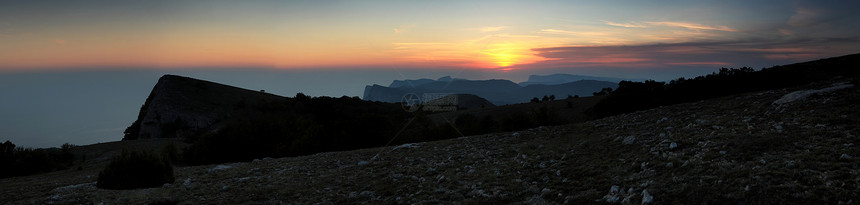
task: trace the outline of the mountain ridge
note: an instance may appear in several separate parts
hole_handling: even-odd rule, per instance
[[[540,84],[547,85],[553,85],[562,84],[584,80],[604,81],[616,83],[623,81],[644,81],[647,79],[633,79],[621,78],[609,77],[589,76],[585,75],[563,74],[552,74],[548,75],[529,75],[528,80],[517,84],[524,86]]]
[[[488,100],[496,105],[501,105],[521,103],[527,102],[531,99],[535,97],[554,95],[558,98],[577,95],[583,97],[590,96],[595,92],[599,91],[604,88],[613,88],[617,87],[617,83],[603,81],[589,80],[583,80],[572,82],[552,85],[534,84],[526,86],[522,86],[509,80],[496,79],[486,80],[455,80],[448,81],[424,81],[413,86],[387,87],[377,84],[365,86],[363,100],[376,101],[396,103],[401,101],[403,96],[409,93],[421,95],[425,93],[440,94],[438,93],[459,94],[471,94],[479,96]]]

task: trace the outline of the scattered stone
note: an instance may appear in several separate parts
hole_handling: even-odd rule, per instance
[[[629,145],[634,143],[636,139],[636,137],[632,135],[630,136],[625,137],[622,143],[625,145]]]
[[[642,191],[642,200],[641,204],[649,204],[653,203],[654,197],[648,193],[647,189]]]
[[[609,203],[616,203],[620,201],[621,200],[620,191],[620,187],[613,185],[613,187],[612,185],[608,194],[606,194],[603,198],[603,200]]]
[[[189,190],[193,188],[193,186],[190,178],[188,178],[183,182],[183,186],[187,189],[185,190]]]
[[[840,83],[830,87],[822,89],[814,90],[802,90],[789,93],[777,100],[772,103],[774,105],[779,105],[805,99],[806,98],[813,95],[823,93],[831,92],[842,89],[853,87],[853,84],[844,83]]]
[[[224,170],[232,168],[232,166],[226,165],[217,165],[217,166],[208,170],[209,173],[212,173],[217,171]]]
[[[777,132],[782,133],[783,131],[783,127],[780,125],[774,125],[774,129],[775,128]]]
[[[531,197],[526,204],[548,204],[546,200],[545,200],[541,197],[538,195],[534,195],[536,196]]]
[[[407,143],[409,144],[404,144],[397,146],[392,149],[392,151],[394,150],[406,148],[414,148],[418,147],[418,144],[416,143]]]

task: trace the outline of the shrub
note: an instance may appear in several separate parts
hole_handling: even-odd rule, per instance
[[[65,169],[73,165],[74,155],[69,151],[75,146],[67,143],[60,148],[40,148],[38,149],[18,147],[9,141],[0,144],[0,178],[4,178],[11,177],[29,175],[54,171]]]
[[[154,187],[161,186],[166,183],[172,183],[175,179],[171,162],[154,154],[144,151],[139,152],[124,150],[121,155],[113,158],[109,164],[105,168],[98,176],[97,187],[108,189],[130,189]]]

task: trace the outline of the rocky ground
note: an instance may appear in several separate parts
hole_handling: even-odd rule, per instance
[[[843,79],[800,87],[746,94],[659,108],[570,125],[537,128],[515,132],[464,137],[448,140],[342,152],[324,153],[300,157],[256,160],[252,162],[175,168],[176,182],[157,188],[130,190],[105,190],[94,187],[98,169],[73,170],[0,180],[0,201],[12,204],[50,203],[67,204],[242,204],[380,204],[497,203],[560,204],[607,203],[638,204],[762,204],[857,203],[860,198],[860,167],[855,158],[860,157],[858,139],[860,120],[860,89]]]

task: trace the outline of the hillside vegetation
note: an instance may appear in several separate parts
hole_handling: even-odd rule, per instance
[[[666,83],[651,80],[643,82],[622,81],[614,92],[595,106],[590,114],[595,118],[610,116],[618,114],[686,102],[692,102],[711,98],[743,93],[797,86],[841,76],[860,76],[860,54],[853,54],[844,56],[782,66],[776,66],[762,69],[757,71],[749,67],[737,68],[723,68],[712,74],[689,79],[681,78]]]

